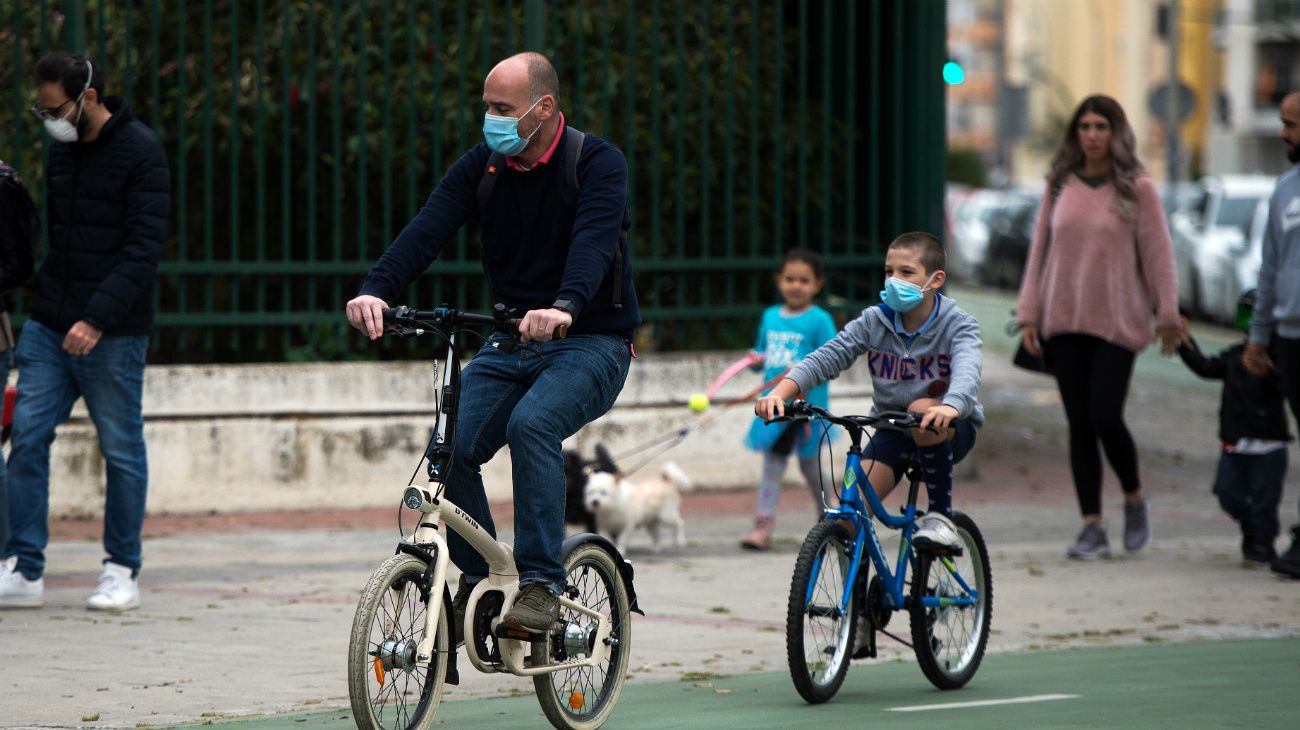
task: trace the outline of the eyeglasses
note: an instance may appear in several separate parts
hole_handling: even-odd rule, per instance
[[[69,99],[55,107],[50,108],[34,105],[28,109],[35,116],[43,121],[47,120],[52,121],[62,118],[60,111],[69,104],[73,103],[74,99]]]

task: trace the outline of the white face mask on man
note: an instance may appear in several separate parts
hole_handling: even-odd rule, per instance
[[[86,92],[90,87],[93,76],[93,68],[87,60],[87,79],[82,91],[76,99],[74,105],[75,119],[69,120],[66,116],[54,118],[42,117],[45,130],[55,140],[66,143],[72,143],[78,141],[79,137],[78,127],[81,121],[83,110],[83,101]]]

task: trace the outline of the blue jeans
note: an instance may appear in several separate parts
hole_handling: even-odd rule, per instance
[[[2,547],[7,543],[9,535],[7,472],[3,451],[0,451],[0,558],[6,557]],[[0,354],[0,393],[7,382],[9,373],[13,366],[13,348],[9,348]]]
[[[56,427],[66,421],[77,397],[84,397],[107,468],[106,498],[103,542],[109,561],[130,568],[135,576],[141,565],[141,534],[147,494],[147,460],[141,406],[142,387],[148,336],[104,336],[88,355],[74,356],[62,351],[63,334],[30,320],[24,326],[16,348],[16,362],[19,375],[9,467],[9,538],[3,554],[18,556],[18,571],[31,580],[44,575],[44,551],[49,539],[48,521],[50,450]]]
[[[558,594],[565,584],[566,572],[559,555],[563,539],[566,487],[561,450],[562,441],[611,408],[624,384],[631,361],[629,345],[620,337],[608,335],[584,335],[522,347],[509,355],[485,344],[462,373],[459,415],[454,437],[455,451],[444,495],[495,537],[495,531],[482,480],[481,467],[507,443],[511,447],[515,524],[514,555],[522,586],[540,582]],[[487,576],[487,562],[454,532],[448,531],[449,554],[469,585]]]
[[[1280,448],[1265,454],[1221,453],[1213,490],[1225,512],[1235,520],[1261,544],[1271,544],[1279,532],[1279,506],[1282,495],[1288,459],[1288,448]]]

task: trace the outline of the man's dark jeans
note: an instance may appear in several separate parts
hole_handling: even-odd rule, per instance
[[[567,576],[559,554],[564,536],[565,479],[561,451],[562,441],[610,409],[624,385],[631,360],[629,344],[617,335],[584,335],[543,343],[530,343],[509,354],[486,344],[462,373],[454,459],[446,485],[446,496],[491,534],[496,535],[479,468],[508,443],[511,450],[515,516],[514,555],[522,584],[543,583],[558,594]],[[470,584],[487,576],[487,564],[458,534],[448,531],[451,557]]]

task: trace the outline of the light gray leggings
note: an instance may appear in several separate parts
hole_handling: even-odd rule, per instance
[[[788,456],[765,451],[759,487],[757,514],[761,516],[773,516],[780,497],[780,482],[786,468]],[[822,480],[819,456],[798,459],[799,468],[809,488],[816,507],[820,510],[823,503],[822,494]],[[834,503],[834,486],[828,479],[826,483],[827,503]]]

